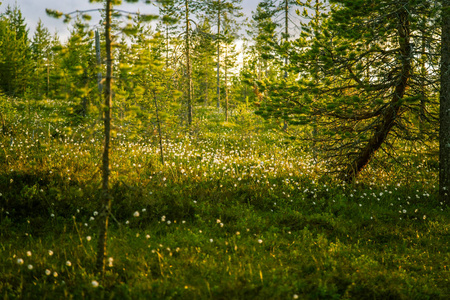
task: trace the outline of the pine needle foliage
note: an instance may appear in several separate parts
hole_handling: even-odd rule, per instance
[[[428,141],[436,138],[438,69],[439,63],[439,7],[434,1],[419,0],[385,1],[360,0],[356,1],[332,1],[330,6],[314,5],[309,1],[304,3],[305,9],[303,13],[304,20],[302,36],[293,42],[290,52],[290,72],[297,74],[297,78],[279,82],[259,81],[259,87],[267,96],[267,101],[258,112],[267,117],[283,117],[292,124],[308,126],[306,138],[314,143],[314,149],[329,165],[331,170],[338,173],[342,180],[353,181],[381,148],[396,156],[399,140],[414,141]]]

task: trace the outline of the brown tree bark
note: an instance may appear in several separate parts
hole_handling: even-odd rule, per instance
[[[441,56],[441,73],[440,104],[440,119],[439,142],[440,149],[439,152],[439,194],[441,201],[449,203],[450,183],[450,0],[442,0],[442,17]]]
[[[107,66],[104,90],[104,96],[105,98],[103,119],[104,117],[104,145],[102,163],[102,209],[98,221],[100,225],[98,243],[96,267],[98,272],[103,276],[105,272],[107,237],[108,225],[112,199],[109,188],[110,165],[109,161],[111,126],[111,113],[112,91],[112,77],[111,24],[111,18],[112,4],[111,0],[106,0],[105,40],[106,44],[106,66]]]
[[[190,31],[189,8],[189,1],[185,0],[185,10],[186,26],[185,31],[186,53],[186,58],[187,84],[187,97],[188,119],[188,125],[190,126],[192,123],[192,77],[191,73],[190,50]]]
[[[399,49],[401,56],[401,72],[399,80],[395,87],[391,102],[382,113],[380,121],[375,132],[366,145],[352,162],[347,167],[342,174],[341,179],[347,182],[353,181],[360,172],[367,164],[371,159],[378,149],[382,146],[391,130],[395,125],[396,119],[401,110],[401,101],[408,85],[408,81],[411,76],[411,56],[410,31],[409,14],[405,7],[402,7],[398,14],[398,20],[397,33],[399,44]]]

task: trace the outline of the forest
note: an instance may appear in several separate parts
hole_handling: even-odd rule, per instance
[[[243,14],[243,0],[82,0],[101,8],[65,12],[42,6],[42,10],[68,28],[68,36],[52,33],[41,20],[31,29],[19,5],[5,5],[0,2],[0,296],[8,299],[450,299],[450,4],[450,0],[260,0],[250,15]],[[142,6],[154,6],[155,14],[140,13]],[[132,3],[133,11],[121,9],[122,2]]]

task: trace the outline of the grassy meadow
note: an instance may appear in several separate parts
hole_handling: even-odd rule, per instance
[[[66,115],[68,110],[56,101],[24,102],[9,99],[2,108],[7,124],[0,136],[0,292],[3,299],[450,299],[450,216],[448,206],[437,199],[438,169],[437,157],[424,147],[408,145],[395,157],[380,153],[355,184],[343,184],[326,175],[327,162],[316,162],[309,147],[289,138],[277,129],[278,124],[265,122],[243,109],[224,124],[215,109],[197,109],[194,124],[188,133],[183,125],[163,126],[165,164],[161,163],[155,124],[116,119],[111,160],[113,211],[108,239],[108,265],[105,277],[101,278],[94,272],[98,230],[96,220],[98,216],[101,180],[102,123],[94,118],[80,123]]]

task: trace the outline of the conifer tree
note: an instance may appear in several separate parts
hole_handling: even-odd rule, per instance
[[[279,43],[279,38],[276,33],[276,31],[279,26],[274,20],[277,10],[273,0],[264,0],[258,4],[258,6],[252,16],[252,20],[249,26],[248,34],[252,38],[253,42],[249,49],[252,57],[251,62],[253,65],[253,71],[251,75],[260,80],[267,78],[275,79],[276,73],[280,68],[280,64],[277,58],[278,55],[273,46]]]
[[[229,77],[230,71],[236,67],[237,55],[236,47],[233,43],[237,36],[237,28],[232,26],[232,24],[226,24],[231,26],[225,27],[225,33],[226,35],[223,41],[224,47],[224,57],[223,62],[224,76],[223,74],[224,80],[225,112],[225,121],[227,122],[229,121],[230,105],[230,82]]]
[[[32,93],[36,99],[41,99],[44,94],[48,97],[49,86],[49,69],[50,63],[51,41],[51,37],[49,32],[47,28],[43,24],[41,20],[39,20],[33,37],[31,45],[33,68],[33,72],[31,85]]]
[[[0,50],[3,61],[0,66],[0,85],[2,90],[9,95],[18,96],[25,96],[31,72],[30,57],[30,42],[28,36],[29,31],[26,25],[25,20],[20,9],[16,6],[14,7],[8,6],[5,13],[1,17],[6,25],[0,29],[4,30],[0,34],[0,39],[3,45]]]
[[[204,18],[198,25],[199,29],[193,39],[193,71],[194,85],[196,92],[195,96],[196,102],[203,102],[205,107],[209,105],[214,93],[215,65],[214,59],[215,53],[215,48],[213,40],[213,35],[211,32],[211,26],[208,18]]]
[[[113,43],[111,31],[112,22],[113,6],[121,4],[122,0],[90,0],[90,2],[100,2],[105,4],[104,12],[105,18],[104,25],[106,72],[105,84],[103,89],[104,101],[103,111],[104,131],[104,141],[102,159],[102,185],[101,212],[99,220],[100,228],[99,232],[98,243],[96,267],[98,272],[102,275],[105,273],[107,244],[107,236],[109,220],[112,204],[112,196],[110,190],[110,167],[111,135],[112,99],[113,67]],[[62,12],[47,9],[47,13],[52,16],[59,18],[64,14]],[[154,16],[141,15],[141,18],[148,20],[154,19]],[[71,16],[68,14],[65,15],[66,20],[70,20]],[[126,2],[137,2],[137,0],[129,0]],[[86,14],[84,18],[89,18]],[[150,1],[146,1],[148,4]]]
[[[65,90],[66,99],[74,102],[71,106],[72,110],[71,115],[77,119],[85,116],[88,112],[88,105],[91,98],[95,98],[96,83],[95,79],[96,59],[93,44],[93,33],[78,16],[70,33],[68,41],[63,50],[61,60]]]
[[[306,124],[316,122],[318,133],[312,138],[317,142],[324,159],[330,163],[330,168],[340,173],[340,178],[346,181],[352,181],[363,169],[384,145],[395,146],[394,142],[399,139],[413,140],[418,138],[417,116],[423,101],[428,103],[427,117],[429,122],[436,120],[436,111],[432,105],[436,98],[433,94],[426,95],[426,100],[415,92],[420,89],[420,68],[419,58],[423,58],[418,47],[423,39],[427,40],[428,49],[426,65],[429,69],[426,82],[431,85],[436,82],[437,66],[434,59],[438,48],[432,39],[436,34],[436,7],[432,1],[423,0],[379,1],[363,0],[359,1],[335,0],[328,9],[330,15],[304,25],[303,36],[294,42],[295,49],[290,54],[292,71],[299,75],[300,79],[273,84],[266,89],[273,101],[260,111],[267,116],[273,116],[277,114],[284,117],[294,124]],[[420,22],[422,16],[427,16],[429,23]],[[309,10],[314,11],[315,7],[309,2]],[[433,136],[437,132],[430,131],[427,136]],[[425,37],[420,32],[428,32]]]
[[[175,66],[171,65],[174,63],[174,55],[173,51],[179,44],[177,37],[180,33],[179,31],[180,11],[177,7],[177,3],[176,0],[168,0],[161,3],[159,7],[159,11],[160,21],[157,28],[157,31],[161,32],[161,35],[164,36],[164,50],[165,66],[167,70],[170,66],[175,70]]]
[[[241,11],[242,9],[241,4],[243,0],[213,0],[198,4],[198,10],[204,12],[208,17],[210,21],[216,28],[216,34],[215,38],[217,51],[216,59],[217,69],[217,108],[221,107],[220,106],[220,100],[221,80],[220,76],[221,54],[221,44],[224,38],[224,23],[236,23],[238,18],[241,18],[243,15]]]

